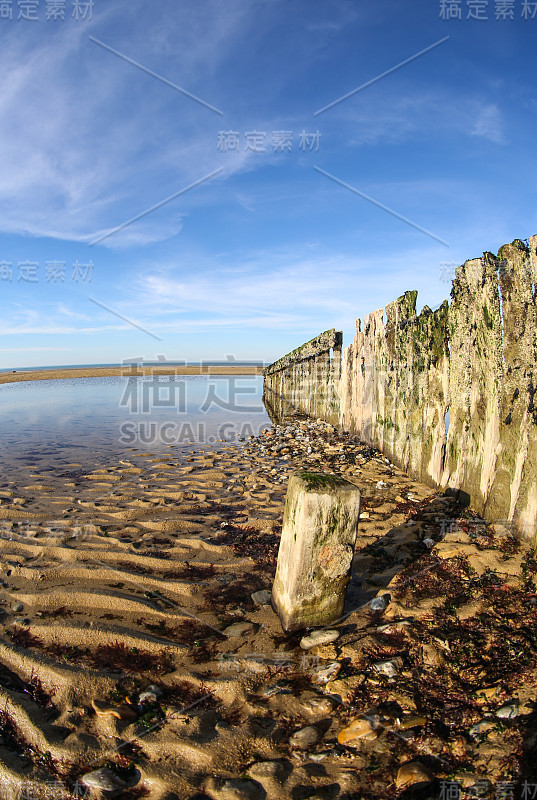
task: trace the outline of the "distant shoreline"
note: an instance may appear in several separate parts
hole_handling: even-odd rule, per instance
[[[194,366],[137,366],[135,370],[129,366],[115,367],[59,368],[55,370],[42,370],[0,373],[0,384],[46,380],[82,378],[99,377],[123,377],[151,375],[209,375],[213,376],[248,375],[263,375],[263,366],[217,365],[208,365],[202,364]]]

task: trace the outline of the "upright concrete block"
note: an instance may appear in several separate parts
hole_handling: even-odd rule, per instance
[[[272,594],[273,607],[278,614],[284,630],[291,631],[307,627],[327,625],[339,618],[343,612],[345,593],[350,576],[360,510],[360,493],[356,486],[341,478],[321,473],[297,471],[289,479],[276,574]]]

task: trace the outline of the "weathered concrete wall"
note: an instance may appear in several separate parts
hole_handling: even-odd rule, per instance
[[[265,370],[265,389],[268,395],[268,403],[275,408],[281,407],[281,397],[293,407],[313,417],[320,417],[338,425],[340,404],[337,388],[340,379],[342,334],[332,329],[321,334],[277,361]]]
[[[468,494],[472,507],[492,520],[513,521],[526,538],[536,537],[537,518],[537,238],[529,239],[529,247],[519,239],[501,248],[497,257],[489,252],[458,267],[450,299],[434,312],[427,307],[416,315],[417,292],[408,292],[385,308],[376,311],[365,318],[363,328],[359,319],[354,341],[341,353],[342,337],[336,330],[327,331],[273,364],[265,372],[266,395],[276,409],[286,403],[312,416],[320,417],[353,432],[383,451],[392,461],[419,480],[435,486],[459,489]],[[447,436],[445,418],[449,411],[449,430]]]

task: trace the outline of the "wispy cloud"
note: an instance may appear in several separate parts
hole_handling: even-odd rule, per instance
[[[504,126],[500,110],[496,104],[482,104],[477,110],[473,128],[470,130],[473,136],[481,137],[498,144],[505,144]]]

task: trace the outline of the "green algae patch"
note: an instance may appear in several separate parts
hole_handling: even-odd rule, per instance
[[[307,471],[300,471],[296,474],[305,482],[307,491],[312,491],[326,489],[333,487],[348,485],[348,481],[335,475],[311,472]]]

